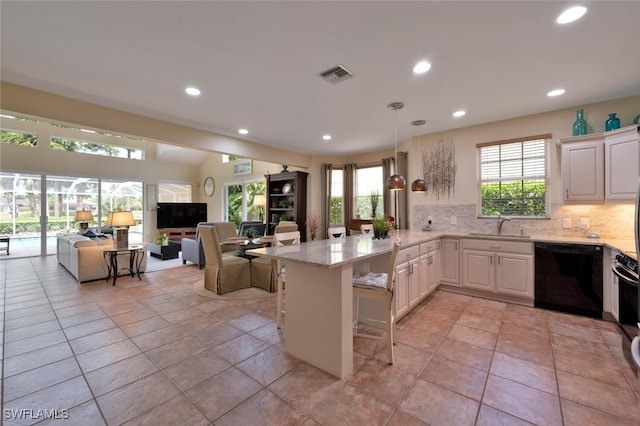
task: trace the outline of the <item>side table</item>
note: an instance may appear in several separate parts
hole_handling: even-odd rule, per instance
[[[140,268],[145,255],[145,251],[143,245],[132,245],[127,248],[107,248],[103,250],[103,257],[107,265],[108,271],[107,282],[113,275],[113,286],[115,286],[119,271],[121,270],[118,266],[118,254],[129,253],[129,267],[123,267],[122,270],[128,270],[133,278],[135,273],[141,281]]]

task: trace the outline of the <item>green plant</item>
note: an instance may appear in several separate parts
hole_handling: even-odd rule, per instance
[[[282,199],[278,201],[278,206],[281,208],[288,208],[289,206],[289,200],[287,199]]]
[[[166,234],[161,234],[154,240],[154,244],[162,246],[168,245],[168,238]]]
[[[381,233],[387,231],[387,232],[393,229],[393,222],[391,221],[387,218],[383,219],[374,219],[373,222],[374,232],[379,233]]]

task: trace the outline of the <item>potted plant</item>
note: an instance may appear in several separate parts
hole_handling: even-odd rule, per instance
[[[392,218],[394,217],[390,216],[384,219],[374,219],[373,222],[374,234],[374,238],[379,239],[387,238],[389,231],[393,229],[393,222]]]
[[[154,244],[161,246],[168,246],[169,242],[168,238],[166,234],[161,234],[154,240]]]

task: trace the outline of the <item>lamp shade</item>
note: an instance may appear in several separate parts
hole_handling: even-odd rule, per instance
[[[135,221],[133,215],[131,211],[116,211],[110,212],[111,218],[111,222],[110,226],[116,227],[135,226]]]
[[[419,178],[415,180],[414,180],[411,185],[411,190],[414,192],[426,192],[427,190],[427,185],[426,183],[423,179]]]
[[[81,210],[77,211],[76,212],[75,217],[75,221],[78,222],[88,222],[93,220],[93,216],[91,211]]]
[[[263,194],[258,194],[254,196],[253,206],[254,205],[258,206],[262,206],[266,205],[266,196]]]
[[[398,174],[394,174],[389,177],[386,181],[386,185],[387,189],[392,190],[404,190],[406,186],[406,181],[404,177]]]

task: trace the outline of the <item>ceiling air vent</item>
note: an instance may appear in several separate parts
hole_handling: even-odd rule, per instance
[[[353,75],[351,72],[341,65],[337,66],[317,74],[320,77],[324,80],[332,84],[336,84],[343,81],[347,80],[353,77]]]

